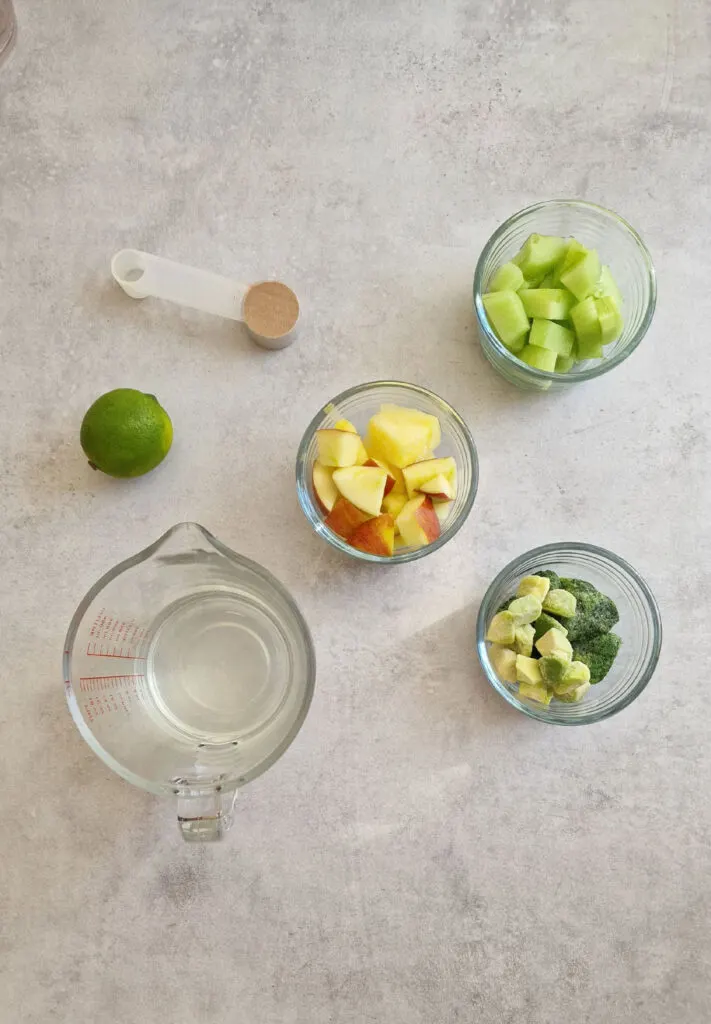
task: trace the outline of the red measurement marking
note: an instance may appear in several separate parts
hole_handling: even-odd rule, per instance
[[[84,677],[80,677],[80,690],[84,692],[105,689],[112,689],[116,680],[122,681],[118,685],[122,684],[135,691],[136,684],[133,680],[146,678],[141,672],[135,674],[115,675]]]
[[[92,652],[87,649],[87,656],[122,659],[125,660],[135,660],[137,661],[146,660],[146,658],[128,654],[129,655],[117,654],[112,654],[97,652]]]

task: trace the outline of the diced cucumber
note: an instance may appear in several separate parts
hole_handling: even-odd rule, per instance
[[[549,705],[552,698],[552,693],[544,684],[537,685],[520,683],[518,692],[520,697],[529,699],[545,705]]]
[[[537,369],[552,372],[555,370],[556,360],[556,353],[551,351],[527,344],[518,355],[521,360],[531,366]]]
[[[576,358],[574,354],[569,355],[571,356],[558,356],[556,360],[555,372],[560,373],[566,373],[570,371],[575,364]]]
[[[519,683],[527,683],[535,686],[542,684],[542,677],[539,666],[539,659],[534,658],[521,655],[517,655],[516,660],[516,678]]]
[[[570,618],[575,615],[577,603],[576,598],[573,594],[563,589],[553,589],[548,592],[542,604],[543,610],[553,615],[566,618]]]
[[[565,251],[566,243],[564,239],[556,236],[549,236],[533,233],[526,241],[517,255],[513,258],[513,262],[519,266],[526,280],[530,282],[541,281],[560,259]]]
[[[531,623],[540,617],[542,610],[541,601],[534,594],[529,594],[524,596],[515,598],[509,605],[508,614],[513,615],[515,628],[516,627]]]
[[[516,637],[514,645],[514,649],[517,653],[531,658],[533,651],[533,643],[535,634],[535,630],[533,624],[526,624],[516,628]]]
[[[555,288],[559,288],[559,283],[555,277],[554,269],[543,278],[538,287],[541,289]]]
[[[492,619],[485,638],[490,642],[506,646],[512,645],[515,640],[515,623],[513,615],[507,611],[503,611],[496,614]]]
[[[508,262],[499,267],[490,281],[488,288],[488,292],[511,291],[517,292],[524,284],[524,277],[520,268],[512,262]]]
[[[623,321],[616,300],[610,295],[594,299],[598,317],[601,335],[601,341],[603,346],[612,342],[618,338],[623,328]]]
[[[542,602],[549,592],[551,585],[550,580],[546,577],[535,575],[530,575],[522,578],[518,585],[516,597],[521,597],[532,594]]]
[[[557,323],[550,319],[543,319],[537,318],[533,320],[527,345],[547,350],[565,357],[569,356],[572,351],[575,338],[574,332]]]
[[[483,294],[482,300],[487,315],[495,332],[503,344],[513,352],[518,353],[524,348],[526,336],[530,326],[529,321],[520,298],[516,292],[511,290],[507,290]]]
[[[599,284],[601,272],[601,264],[596,250],[588,250],[583,253],[578,253],[573,257],[574,261],[570,266],[561,273],[561,283],[580,301],[593,294]]]
[[[488,650],[489,659],[499,679],[505,682],[515,683],[517,681],[516,676],[516,653],[508,648],[493,643]]]
[[[620,311],[623,305],[623,299],[619,288],[608,266],[604,265],[601,269],[600,281],[598,287],[594,293],[596,298],[608,296],[615,300]]]
[[[596,300],[592,297],[588,297],[572,308],[570,314],[577,339],[577,350],[579,359],[600,358],[602,354],[602,336],[599,318],[596,305]]]
[[[542,318],[550,320],[564,320],[569,317],[570,310],[576,303],[575,297],[564,288],[547,288],[541,287],[536,289],[521,288],[518,293],[522,301],[525,311],[530,318]]]

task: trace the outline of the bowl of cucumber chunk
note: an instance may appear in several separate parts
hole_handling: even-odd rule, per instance
[[[647,584],[627,562],[610,552],[588,544],[571,542],[552,544],[529,551],[506,566],[492,582],[481,605],[477,626],[477,652],[487,680],[510,704],[531,717],[553,724],[578,725],[601,721],[627,706],[642,692],[654,672],[661,648],[662,628],[657,604]]]
[[[529,390],[557,390],[596,377],[613,369],[633,352],[650,326],[656,302],[656,280],[650,254],[637,232],[617,214],[595,204],[576,200],[558,200],[540,203],[520,211],[503,223],[487,242],[478,261],[474,278],[474,305],[483,352],[496,370],[511,383]]]

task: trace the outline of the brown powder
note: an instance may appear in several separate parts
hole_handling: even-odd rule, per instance
[[[267,281],[252,285],[247,292],[243,304],[243,316],[247,327],[256,334],[269,338],[280,338],[293,329],[299,317],[299,304],[295,293],[286,285],[278,281]]]

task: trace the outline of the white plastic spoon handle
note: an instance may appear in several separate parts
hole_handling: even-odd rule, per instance
[[[111,271],[116,281],[129,296],[138,299],[153,297],[173,302],[177,304],[238,321],[243,321],[243,303],[248,287],[233,280],[207,271],[182,264],[138,250],[124,249],[115,254],[111,263]]]

